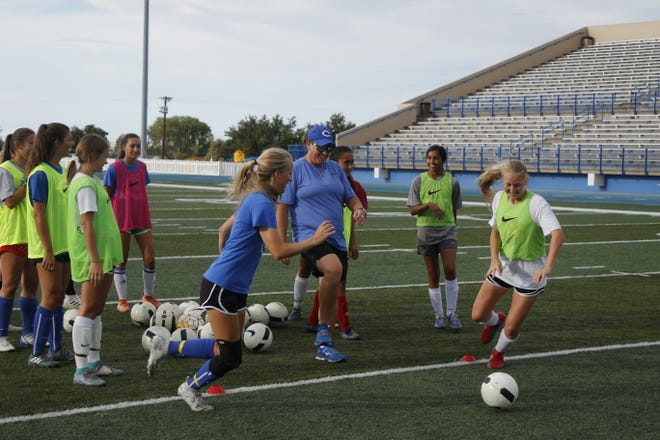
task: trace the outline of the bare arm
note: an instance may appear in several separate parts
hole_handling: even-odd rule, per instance
[[[42,202],[34,202],[33,206],[34,212],[34,216],[37,232],[43,248],[44,250],[44,257],[42,263],[41,262],[43,268],[48,271],[53,270],[55,266],[55,262],[50,234],[48,227],[48,221],[45,214],[46,204]]]
[[[559,256],[561,247],[563,245],[565,237],[563,231],[560,229],[555,229],[550,233],[551,239],[548,254],[543,268],[539,270],[534,274],[533,283],[537,284],[550,274]]]
[[[294,243],[288,243],[281,238],[279,231],[273,228],[260,228],[260,233],[262,240],[274,259],[279,260],[293,256],[320,244],[324,242],[327,238],[335,232],[333,225],[327,219],[319,227],[313,236],[300,242]]]
[[[502,272],[502,267],[501,262],[499,259],[499,252],[501,248],[501,242],[499,232],[496,227],[491,228],[490,240],[490,266],[486,275],[495,275]]]
[[[288,226],[289,212],[289,205],[278,203],[276,207],[276,217],[278,229],[278,232],[282,241],[286,241],[286,235]]]
[[[12,209],[16,207],[24,198],[26,194],[26,185],[20,185],[15,191],[12,195],[6,198],[3,202],[8,208]]]
[[[227,240],[229,237],[235,219],[235,215],[231,215],[220,227],[218,231],[218,238],[219,252],[221,253]]]
[[[367,218],[367,213],[366,209],[362,205],[362,204],[357,196],[355,196],[346,201],[346,203],[349,208],[353,213],[353,221],[359,226],[363,225]]]

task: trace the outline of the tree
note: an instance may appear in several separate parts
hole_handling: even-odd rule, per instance
[[[280,115],[276,115],[269,121],[265,115],[259,117],[251,115],[242,120],[235,126],[230,127],[224,134],[229,138],[225,143],[222,153],[231,155],[235,150],[240,149],[245,153],[246,157],[253,156],[257,156],[265,149],[271,147],[278,147],[286,149],[288,144],[298,143],[297,134],[295,129],[296,123],[295,117],[289,118],[286,122]]]
[[[88,124],[82,129],[76,126],[71,126],[71,132],[74,142],[71,153],[75,153],[75,147],[82,137],[86,134],[96,134],[108,141],[107,137],[108,133],[104,130],[92,124]]]
[[[196,118],[188,116],[173,116],[167,118],[166,124],[165,143],[165,157],[179,159],[193,157],[203,157],[207,155],[212,139],[212,132],[210,127],[205,123]],[[163,125],[163,118],[159,117],[148,129],[149,144],[147,147],[147,154],[151,156],[160,156],[162,147]]]

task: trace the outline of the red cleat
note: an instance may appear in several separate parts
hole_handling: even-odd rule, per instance
[[[506,315],[502,312],[496,312],[499,318],[499,322],[495,326],[491,326],[485,325],[484,326],[481,333],[481,344],[489,344],[492,340],[497,332],[504,324],[506,319]]]
[[[497,350],[493,350],[492,352],[491,350],[491,356],[489,361],[487,365],[487,368],[492,369],[500,369],[504,367],[504,358],[503,353],[498,352]]]
[[[152,304],[157,308],[162,304],[152,296],[144,294],[143,295],[141,299],[144,302],[148,302]]]

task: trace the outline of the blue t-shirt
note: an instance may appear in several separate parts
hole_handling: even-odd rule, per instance
[[[279,198],[278,203],[289,205],[290,210],[293,239],[297,243],[313,236],[320,224],[325,220],[329,220],[335,228],[335,234],[331,235],[327,240],[331,245],[343,251],[347,249],[344,237],[343,208],[345,202],[356,196],[342,168],[337,162],[329,160],[320,166],[311,165],[304,157],[294,161],[292,180],[288,183],[284,192]]]
[[[42,171],[36,171],[28,180],[30,202],[33,206],[35,202],[40,202],[46,204],[48,203],[48,196],[49,182],[46,173]],[[55,166],[47,162],[45,163],[48,165],[62,175],[63,169],[59,166]]]
[[[116,169],[112,166],[108,166],[102,181],[103,186],[111,187],[111,196],[114,192],[116,187]],[[130,166],[125,162],[121,159],[115,159],[121,161],[129,171],[136,171],[139,165],[137,160],[134,165]],[[150,184],[151,182],[150,177],[148,172],[146,172],[145,179],[145,184]]]
[[[212,282],[235,293],[248,294],[253,278],[258,266],[264,248],[259,229],[264,228],[277,229],[277,224],[274,205],[271,199],[263,193],[256,192],[247,196],[234,214],[235,218],[229,237],[221,254],[211,265],[204,274],[203,277]]]

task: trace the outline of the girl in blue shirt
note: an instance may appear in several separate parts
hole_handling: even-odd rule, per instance
[[[323,221],[311,237],[296,243],[287,243],[281,239],[277,229],[275,202],[291,179],[293,164],[291,156],[287,151],[277,148],[269,148],[262,153],[257,160],[248,162],[235,179],[231,195],[242,202],[238,209],[219,229],[220,255],[203,275],[200,292],[200,303],[207,311],[216,340],[192,340],[182,344],[178,341],[169,343],[158,336],[153,339],[147,367],[150,376],[168,354],[209,358],[195,374],[179,386],[178,393],[194,412],[214,409],[202,400],[199,389],[241,365],[242,360],[241,337],[248,292],[265,245],[274,258],[278,260],[295,255],[322,243],[335,233],[335,229],[329,221]]]

